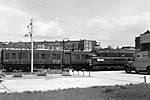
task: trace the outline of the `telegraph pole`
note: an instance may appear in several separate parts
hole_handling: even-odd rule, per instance
[[[31,39],[31,73],[33,73],[33,18],[31,18],[31,23],[30,21],[31,29],[30,35]]]
[[[27,36],[30,36],[31,40],[31,73],[33,73],[33,19],[32,17],[30,23],[27,27],[27,28],[29,31],[29,33],[25,34],[25,38]]]

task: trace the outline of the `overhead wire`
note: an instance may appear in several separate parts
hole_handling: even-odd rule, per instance
[[[70,25],[78,26],[78,27],[87,28],[87,29],[92,28],[93,30],[100,30],[100,31],[105,30],[105,31],[117,31],[117,32],[124,32],[124,33],[128,33],[132,31],[122,31],[122,30],[116,30],[116,29],[108,29],[108,28],[102,28],[102,27],[90,27],[82,24],[72,23],[72,22],[69,22],[64,20],[57,19],[58,22],[60,22],[60,23],[70,24]],[[48,6],[42,5],[42,4],[36,3],[34,2],[34,3],[30,1],[26,1],[34,5],[34,6],[37,6],[42,8],[50,8]],[[59,10],[58,9],[55,9],[58,12],[65,15],[66,16],[67,15],[67,17],[68,17],[68,15],[74,17],[74,16],[80,16],[82,18],[85,19],[85,16],[81,16],[81,15],[70,15],[70,14],[66,14],[66,13],[62,12]],[[55,20],[55,18],[51,18],[50,17],[46,19],[51,19],[51,20]],[[24,0],[25,1],[25,0]],[[68,19],[68,18],[67,18]]]

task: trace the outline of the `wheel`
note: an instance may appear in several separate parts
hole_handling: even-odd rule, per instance
[[[131,68],[128,66],[125,67],[125,72],[127,73],[131,73]]]
[[[148,66],[147,68],[147,72],[150,76],[150,66]]]

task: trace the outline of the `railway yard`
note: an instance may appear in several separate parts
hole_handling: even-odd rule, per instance
[[[13,0],[8,2],[8,0],[0,0],[0,12],[2,16],[0,16],[1,23],[0,26],[1,30],[0,32],[1,36],[0,43],[0,100],[150,100],[150,28],[150,24],[148,23],[150,20],[150,9],[148,0],[135,2],[134,0],[130,1],[119,1],[94,0],[94,2],[90,0],[45,0],[44,2],[41,0]]]
[[[70,70],[68,75],[56,74],[47,74],[47,76],[38,76],[35,74],[23,74],[23,77],[13,77],[13,74],[6,75],[6,77],[2,79],[4,80],[0,88],[0,92],[15,92],[34,91],[43,91],[54,90],[58,90],[72,88],[83,88],[95,86],[107,86],[120,85],[131,84],[136,84],[145,82],[149,83],[150,82],[150,78],[148,75],[144,74],[136,74],[133,72],[132,74],[128,74],[123,71],[96,71],[90,72],[90,77],[88,72],[85,71],[84,73],[80,71],[78,72],[75,71],[74,73],[71,71]],[[3,85],[8,89],[4,89],[2,85]],[[146,80],[144,80],[144,77],[146,77]]]

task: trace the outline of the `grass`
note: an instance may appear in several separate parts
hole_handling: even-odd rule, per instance
[[[150,100],[150,85],[148,84],[136,84],[134,85],[132,84],[128,85],[122,86],[121,85],[111,86],[95,86],[88,88],[76,88],[60,90],[50,91],[45,92],[37,91],[32,92],[28,91],[26,91],[23,93],[1,93],[0,96],[0,100]]]

